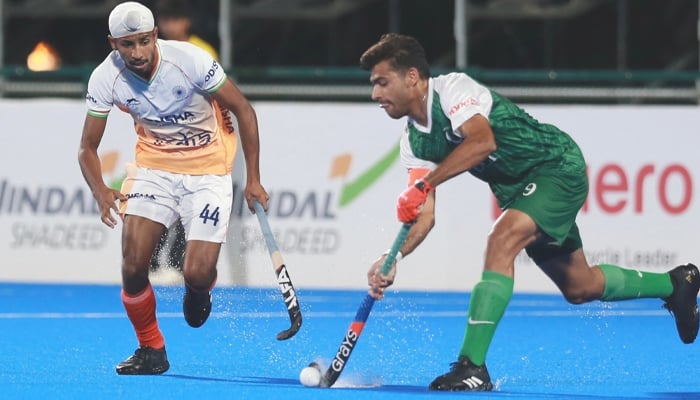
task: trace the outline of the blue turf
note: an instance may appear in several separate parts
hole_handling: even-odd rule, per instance
[[[215,288],[213,316],[201,329],[188,328],[181,314],[182,287],[156,287],[160,326],[164,332],[171,368],[165,375],[128,377],[115,375],[114,365],[132,353],[136,346],[134,334],[123,310],[117,286],[0,284],[0,344],[3,350],[0,360],[1,399],[169,399],[173,398],[252,399],[431,399],[472,397],[482,399],[678,399],[700,398],[700,385],[696,373],[699,351],[696,345],[683,345],[677,336],[672,318],[661,306],[659,299],[570,306],[557,295],[515,295],[494,339],[487,362],[496,390],[490,393],[458,394],[428,392],[426,386],[435,376],[446,371],[460,347],[469,297],[467,293],[392,292],[375,304],[357,347],[335,388],[328,389],[306,388],[298,384],[298,372],[316,358],[326,362],[334,355],[365,293],[361,291],[298,290],[305,324],[293,339],[281,342],[275,339],[276,333],[290,326],[280,293],[274,289]]]

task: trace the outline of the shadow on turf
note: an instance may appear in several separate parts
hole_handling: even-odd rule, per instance
[[[300,385],[297,379],[278,378],[256,377],[219,378],[196,376],[177,374],[165,374],[161,376],[179,379],[218,382],[227,382],[241,384],[275,384]]]
[[[168,377],[178,379],[217,382],[226,382],[238,384],[268,385],[272,384],[296,386],[302,386],[297,379],[245,376],[233,378],[220,378],[196,376],[177,374],[164,374],[163,377]],[[500,391],[497,390],[488,394],[498,393],[505,398],[531,398],[535,396],[540,399],[604,399],[621,398],[618,396],[583,394],[575,394],[518,392]],[[381,385],[377,386],[348,386],[332,387],[333,390],[345,389],[354,390],[366,390],[386,392],[408,393],[429,392],[426,386],[394,385]],[[630,400],[640,400],[654,398],[668,400],[700,399],[700,393],[662,392],[657,393],[650,393],[646,396],[640,396],[624,397],[621,399]]]
[[[302,386],[297,379],[246,376],[230,378],[218,378],[176,374],[166,374],[161,375],[167,377],[178,379],[217,382],[226,382],[238,384],[276,384],[296,386]],[[357,386],[338,386],[331,388],[334,390],[341,389],[360,390],[370,390],[394,392],[427,392],[427,388],[422,386],[394,385],[366,386],[359,385]]]

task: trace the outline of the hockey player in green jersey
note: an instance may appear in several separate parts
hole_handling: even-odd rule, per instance
[[[409,175],[409,186],[398,196],[397,217],[402,222],[414,222],[397,259],[407,256],[424,240],[434,225],[435,191],[440,184],[467,171],[488,184],[503,212],[495,222],[488,236],[481,279],[472,290],[464,338],[456,360],[448,372],[435,378],[429,386],[431,390],[458,391],[476,391],[491,390],[493,386],[485,364],[488,348],[513,292],[515,257],[523,249],[559,289],[568,302],[578,304],[594,301],[617,301],[638,298],[660,298],[673,315],[680,338],[685,343],[693,343],[698,333],[697,293],[700,288],[700,271],[691,263],[675,267],[666,273],[643,272],[609,264],[589,265],[583,252],[576,217],[588,194],[588,182],[584,158],[578,146],[569,135],[552,125],[539,122],[509,100],[482,85],[462,72],[430,77],[425,51],[417,40],[409,36],[392,33],[384,35],[361,56],[360,65],[371,73],[372,97],[393,119],[407,117],[407,125],[400,141],[401,160]],[[371,267],[368,273],[369,293],[380,300],[386,288],[392,284],[396,273],[396,264],[386,276],[380,273],[383,255]]]

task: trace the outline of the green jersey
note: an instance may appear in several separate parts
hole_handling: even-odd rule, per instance
[[[566,164],[576,169],[585,168],[585,163],[578,147],[570,136],[553,125],[541,123],[506,98],[484,87],[463,73],[453,73],[429,79],[428,112],[428,126],[422,126],[409,119],[405,133],[401,141],[402,162],[408,168],[422,167],[432,169],[464,140],[457,128],[474,115],[480,114],[487,118],[494,133],[497,149],[482,162],[469,171],[474,176],[488,183],[502,207],[506,206],[522,189],[532,174],[543,168],[555,165],[560,169],[560,162],[565,158],[569,159]]]

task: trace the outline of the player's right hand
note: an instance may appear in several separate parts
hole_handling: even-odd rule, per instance
[[[390,270],[386,276],[381,273],[381,269],[384,259],[388,256],[384,254],[375,261],[370,268],[367,275],[370,288],[368,292],[370,296],[371,296],[377,300],[381,300],[384,295],[385,289],[393,284],[396,274],[396,261],[393,262]]]
[[[418,216],[422,207],[426,200],[428,193],[434,189],[425,179],[421,178],[415,182],[415,184],[408,187],[400,194],[397,203],[397,216],[400,221],[404,223],[408,223],[415,220]]]
[[[114,215],[119,215],[119,208],[117,205],[117,201],[126,201],[127,197],[119,191],[105,186],[100,190],[95,192],[94,196],[100,210],[102,223],[103,222],[107,227],[114,228],[118,222]]]
[[[244,189],[244,196],[247,202],[249,210],[253,213],[255,213],[254,203],[256,200],[262,205],[263,209],[267,211],[268,207],[269,196],[264,187],[263,187],[258,180],[257,182],[247,183]]]

